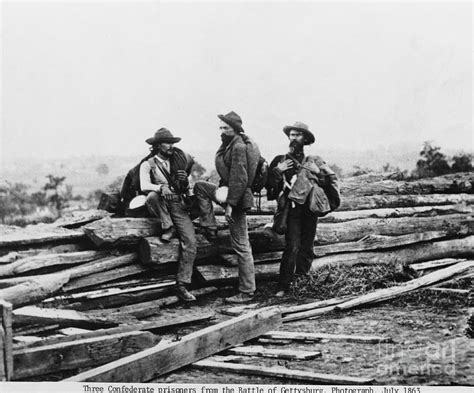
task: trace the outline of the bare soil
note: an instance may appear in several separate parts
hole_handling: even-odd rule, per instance
[[[474,341],[465,335],[467,316],[467,295],[449,295],[422,290],[387,303],[362,309],[327,314],[316,318],[286,323],[277,330],[288,331],[321,332],[335,334],[373,335],[393,338],[393,344],[372,344],[331,341],[315,343],[293,343],[289,345],[268,345],[272,347],[322,351],[322,357],[314,360],[296,361],[248,357],[244,363],[265,366],[280,365],[291,369],[358,377],[374,378],[376,384],[431,385],[474,385]],[[297,384],[302,382],[280,379],[242,375],[226,372],[202,371],[186,367],[156,379],[152,382],[165,384],[174,383],[242,384]],[[216,319],[210,323],[191,326],[163,334],[164,340],[177,340],[184,335],[230,318],[220,312],[233,306],[224,303],[223,298],[234,293],[232,289],[222,288],[215,294],[205,296],[192,305],[185,305],[163,310],[160,318],[169,314],[188,314],[216,311]],[[292,299],[280,301],[268,295],[274,290],[272,283],[259,286],[255,301],[262,306],[275,305],[290,306],[302,303]],[[319,299],[306,299],[305,303]]]

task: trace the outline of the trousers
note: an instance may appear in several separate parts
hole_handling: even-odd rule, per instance
[[[237,256],[239,280],[238,288],[241,293],[253,294],[256,289],[254,263],[251,246],[249,238],[246,214],[245,210],[234,208],[232,214],[234,222],[229,225],[231,244],[233,249]],[[198,201],[200,213],[200,223],[202,227],[217,228],[212,202],[219,204],[216,198],[216,193],[217,187],[215,184],[203,181],[197,181],[194,187],[194,192]]]
[[[318,216],[310,211],[307,202],[303,205],[296,204],[290,209],[287,220],[287,230],[285,236],[285,248],[281,260],[279,278],[279,287],[284,290],[288,289],[295,275],[306,275],[310,271],[314,255],[313,248],[316,235]]]
[[[174,225],[180,241],[180,254],[178,262],[178,270],[176,280],[179,283],[190,284],[193,271],[193,267],[197,252],[197,243],[194,226],[182,200],[170,201],[166,201],[157,193],[153,191],[148,194],[146,203],[149,213],[153,216],[162,219],[162,228],[167,229]],[[167,227],[163,222],[163,217],[161,214],[164,205],[167,209],[167,215],[171,221],[166,223]]]

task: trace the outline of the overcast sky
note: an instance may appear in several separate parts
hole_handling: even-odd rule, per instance
[[[136,154],[146,151],[145,140],[163,125],[184,139],[180,145],[190,151],[216,150],[219,142],[217,114],[234,110],[242,116],[245,130],[258,141],[267,156],[280,152],[288,145],[281,128],[298,120],[307,123],[316,135],[315,149],[364,149],[403,143],[420,144],[431,139],[444,148],[472,150],[472,3],[418,3],[358,2],[270,3],[236,2],[216,3],[100,2],[56,2],[2,3],[2,108],[1,150],[2,160],[31,155],[38,157],[63,157],[83,155]]]

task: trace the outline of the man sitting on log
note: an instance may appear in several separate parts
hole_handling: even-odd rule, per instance
[[[140,186],[142,192],[147,193],[146,206],[151,215],[160,219],[163,232],[160,238],[164,241],[169,242],[173,236],[176,228],[180,242],[181,247],[175,289],[177,296],[186,301],[193,301],[197,299],[185,287],[190,284],[193,270],[193,266],[197,251],[197,243],[193,224],[183,200],[188,194],[189,183],[188,178],[194,161],[192,157],[172,145],[182,140],[178,137],[174,137],[168,129],[162,127],[153,136],[145,141],[152,146],[151,150],[154,155],[140,165]]]
[[[200,211],[200,222],[210,240],[215,239],[217,234],[217,227],[213,209],[212,201],[225,207],[225,217],[229,225],[231,242],[233,249],[237,255],[239,275],[239,293],[225,300],[232,303],[243,303],[251,300],[256,289],[255,282],[254,262],[247,227],[246,211],[252,207],[254,202],[251,186],[255,178],[257,167],[260,157],[260,152],[257,145],[244,132],[240,116],[233,111],[225,115],[217,115],[221,121],[219,127],[222,143],[216,154],[215,161],[216,169],[220,177],[220,187],[206,181],[197,181],[194,187],[194,193],[198,200]]]
[[[316,230],[318,217],[324,215],[338,207],[340,203],[339,190],[336,175],[319,156],[305,155],[304,146],[314,143],[315,137],[306,124],[297,122],[292,126],[286,126],[283,130],[290,140],[290,149],[288,154],[275,156],[270,165],[267,186],[267,200],[278,199],[278,207],[274,219],[273,230],[280,234],[285,234],[285,249],[281,260],[278,290],[275,296],[282,297],[287,293],[295,275],[308,275],[314,257],[313,248],[316,235]]]

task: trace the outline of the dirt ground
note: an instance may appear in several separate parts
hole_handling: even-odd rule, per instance
[[[374,378],[376,384],[419,385],[474,385],[474,340],[467,337],[464,332],[467,319],[467,296],[439,294],[424,290],[377,306],[338,313],[333,312],[316,318],[286,323],[277,330],[362,335],[375,335],[393,338],[393,343],[375,344],[350,343],[339,341],[330,341],[314,343],[293,343],[289,345],[271,345],[267,347],[321,351],[323,357],[312,360],[300,361],[285,361],[274,359],[247,357],[245,363],[265,366],[280,365],[291,369],[358,377]],[[202,371],[187,367],[152,381],[158,383],[186,383],[247,384],[300,384],[298,381],[242,375],[228,372]],[[220,289],[217,293],[204,296],[191,306],[185,305],[162,310],[161,318],[169,314],[186,314],[216,311],[216,319],[209,323],[184,328],[172,332],[164,332],[163,340],[177,340],[181,336],[230,318],[220,312],[231,307],[223,302],[223,298],[233,293],[232,289]],[[271,297],[272,284],[268,283],[258,290],[256,300],[261,306],[276,305],[289,306],[299,304],[295,301],[279,301]],[[317,299],[307,299],[304,303]]]

